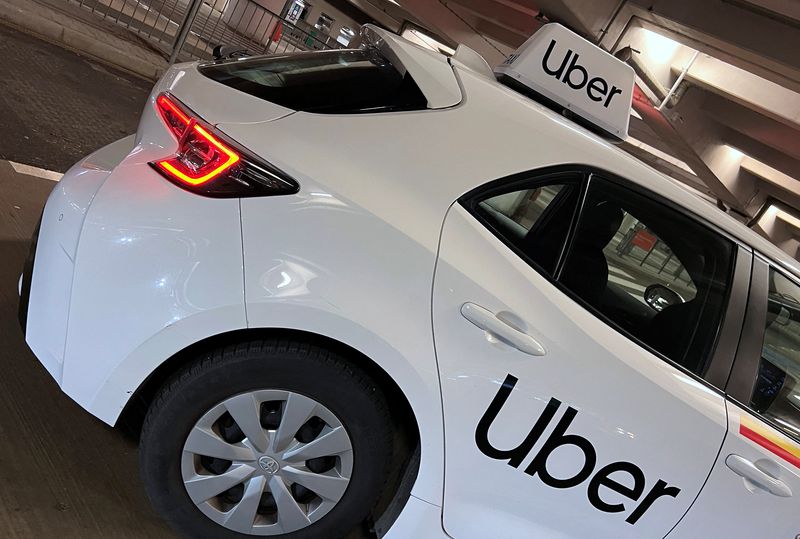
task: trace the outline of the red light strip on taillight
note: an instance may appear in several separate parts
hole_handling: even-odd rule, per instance
[[[179,117],[183,121],[188,124],[190,120],[188,116],[187,116],[171,101],[164,95],[158,96],[158,104],[162,107],[171,111]]]
[[[163,122],[178,139],[178,153],[170,158],[153,163],[164,174],[169,178],[193,186],[201,185],[218,177],[238,163],[241,159],[238,153],[213,135],[205,128],[199,124],[198,120],[166,94],[157,97],[156,104]],[[185,154],[193,149],[192,143],[197,143],[198,139],[217,153],[207,157],[207,161],[198,167],[186,159]],[[171,113],[183,126],[172,125]],[[212,170],[207,169],[216,162]]]
[[[160,113],[162,120],[179,139],[185,132],[191,121],[190,117],[185,113],[165,95],[163,94],[156,99],[158,109]],[[183,125],[182,127],[173,126],[170,120],[169,115],[170,113],[175,115],[177,118]]]
[[[157,165],[180,180],[191,185],[199,185],[204,183],[213,179],[234,165],[240,160],[240,156],[225,146],[198,124],[194,123],[192,129],[221,152],[227,156],[227,160],[202,176],[198,177],[193,177],[188,175],[174,167],[171,160],[163,160],[158,162]]]

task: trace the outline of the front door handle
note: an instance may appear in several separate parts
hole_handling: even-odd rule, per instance
[[[759,488],[779,497],[792,497],[792,492],[790,487],[778,479],[773,477],[760,469],[751,461],[735,454],[732,454],[727,457],[725,462],[728,467],[737,474],[741,476]]]
[[[542,356],[546,354],[546,351],[542,345],[531,336],[513,327],[496,316],[490,311],[480,306],[470,302],[462,304],[461,313],[466,319],[479,328],[491,334],[501,341],[527,354],[535,356]]]

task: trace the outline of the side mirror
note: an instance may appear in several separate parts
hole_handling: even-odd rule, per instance
[[[684,299],[675,291],[660,284],[654,284],[647,287],[644,292],[644,300],[650,307],[659,312],[670,306],[677,304],[684,303]]]

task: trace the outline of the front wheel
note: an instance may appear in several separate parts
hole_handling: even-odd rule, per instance
[[[360,525],[382,494],[392,454],[392,430],[386,401],[378,387],[364,372],[327,350],[312,345],[288,341],[266,341],[226,347],[203,357],[176,375],[160,391],[149,410],[143,428],[140,447],[141,472],[147,493],[156,510],[183,536],[195,538],[235,538],[270,535],[281,539],[342,538]]]

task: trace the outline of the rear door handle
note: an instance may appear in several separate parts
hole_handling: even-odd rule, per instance
[[[462,305],[461,312],[466,319],[479,328],[491,334],[501,341],[527,354],[535,356],[542,356],[546,354],[546,350],[539,342],[529,335],[513,327],[496,316],[490,311],[474,303],[468,302]]]
[[[779,497],[792,497],[792,492],[790,487],[778,479],[773,477],[760,469],[751,461],[735,454],[732,454],[727,457],[725,462],[728,467],[737,474],[748,480],[757,487]]]

